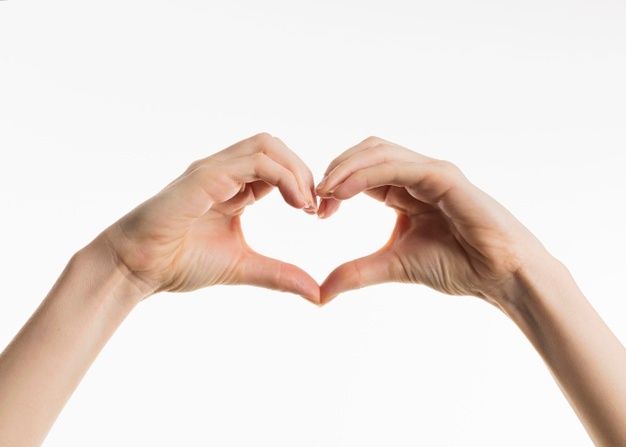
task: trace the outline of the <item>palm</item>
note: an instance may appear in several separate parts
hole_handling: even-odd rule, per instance
[[[168,281],[164,283],[163,289],[173,291],[186,291],[217,284],[230,284],[236,282],[237,267],[246,250],[246,246],[241,229],[238,216],[214,215],[218,213],[209,212],[201,218],[193,222],[184,236],[180,241],[170,258],[172,262],[167,268]]]
[[[241,228],[240,217],[246,207],[269,193],[273,188],[269,185],[261,181],[247,184],[240,190],[227,192],[226,197],[233,196],[221,203],[216,204],[201,217],[190,221],[187,228],[182,231],[182,238],[175,234],[169,239],[179,241],[173,256],[169,257],[174,261],[169,265],[171,281],[165,284],[164,288],[173,291],[186,291],[217,284],[230,284],[254,282],[254,278],[248,276],[250,269],[246,268],[253,262],[269,261],[268,259],[255,252],[247,245]]]
[[[442,292],[454,295],[466,295],[472,293],[471,285],[477,283],[478,279],[472,267],[469,257],[449,227],[449,223],[435,210],[433,213],[411,216],[399,212],[397,222],[390,243],[390,247],[398,257],[401,266],[400,277],[401,281],[424,284]]]
[[[244,282],[246,278],[239,278],[241,263],[245,256],[255,253],[246,245],[241,229],[239,217],[247,205],[269,192],[272,187],[261,182],[247,184],[240,190],[225,191],[224,195],[228,199],[205,210],[195,207],[193,194],[185,203],[178,204],[180,208],[172,210],[167,195],[168,189],[143,204],[126,216],[113,227],[126,239],[116,250],[124,263],[148,285],[158,284],[158,290],[187,291],[211,285]]]
[[[491,284],[505,280],[512,268],[506,263],[511,245],[506,235],[497,224],[489,225],[474,223],[471,216],[460,220],[462,224],[456,223],[437,206],[426,203],[416,198],[414,189],[387,185],[364,191],[368,195],[383,202],[397,211],[397,221],[389,241],[382,249],[368,256],[347,263],[334,270],[322,286],[327,300],[339,292],[378,283],[393,281],[424,284],[437,290],[452,295],[473,295],[485,297]]]
[[[395,227],[389,242],[378,255],[386,256],[390,254],[396,257],[397,261],[393,280],[425,284],[447,294],[462,295],[469,294],[468,285],[476,283],[478,279],[472,267],[471,258],[458,239],[458,232],[438,208],[419,201],[412,197],[406,189],[397,187],[387,187],[382,189],[367,192],[374,197],[383,199],[387,205],[394,208],[398,215]]]

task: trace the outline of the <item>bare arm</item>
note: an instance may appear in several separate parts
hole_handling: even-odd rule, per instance
[[[549,257],[519,271],[516,275],[517,286],[504,294],[506,300],[516,304],[508,308],[507,313],[522,330],[544,359],[567,398],[596,444],[606,446],[626,446],[626,350],[585,298],[568,271],[562,264]]]
[[[114,261],[105,247],[93,244],[75,255],[43,303],[0,357],[0,446],[32,446],[40,444],[58,414],[96,356],[119,325],[144,295],[126,280],[125,273]]]
[[[319,210],[320,217],[329,217],[338,209],[340,202],[363,192],[397,210],[397,222],[388,244],[373,254],[344,264],[333,271],[321,286],[322,303],[327,302],[343,291],[389,281],[421,283],[448,294],[477,296],[498,307],[517,324],[542,356],[593,440],[599,445],[611,446],[626,445],[626,350],[597,314],[578,288],[566,268],[549,254],[530,232],[502,206],[474,185],[451,163],[430,158],[376,137],[370,137],[342,154],[332,162],[317,190],[322,199]]]
[[[217,284],[250,284],[296,293],[315,303],[319,303],[319,286],[310,276],[297,267],[258,254],[246,245],[238,218],[247,206],[277,187],[288,204],[314,215],[316,206],[312,195],[313,181],[311,174],[299,158],[278,140],[266,134],[261,134],[236,144],[205,159],[196,161],[178,178],[160,192],[107,229],[90,244],[75,255],[48,296],[0,357],[0,446],[22,447],[40,444],[67,400],[101,349],[121,322],[142,299],[160,290],[184,291]]]

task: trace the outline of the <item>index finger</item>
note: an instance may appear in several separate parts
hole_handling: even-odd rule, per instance
[[[309,203],[305,209],[309,212],[314,212],[317,204],[314,193],[313,175],[310,170],[303,160],[280,139],[265,132],[262,132],[239,142],[210,157],[215,160],[219,160],[239,157],[256,153],[263,153],[276,162],[280,164],[294,174],[300,190]]]

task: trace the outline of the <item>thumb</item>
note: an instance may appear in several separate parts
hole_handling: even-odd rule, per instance
[[[238,282],[251,285],[297,294],[317,305],[320,305],[320,293],[319,286],[315,280],[307,273],[297,266],[264,256],[255,252],[251,252],[242,259],[240,266],[240,277]]]
[[[320,292],[321,304],[325,304],[341,293],[347,291],[377,284],[394,281],[399,277],[399,272],[402,268],[399,259],[390,251],[384,249],[370,255],[347,262],[341,265],[331,272],[322,284],[320,288]]]

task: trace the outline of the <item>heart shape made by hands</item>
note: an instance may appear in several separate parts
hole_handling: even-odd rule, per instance
[[[388,241],[396,220],[395,212],[377,201],[363,195],[359,195],[343,203],[340,210],[329,219],[321,219],[296,211],[286,205],[279,194],[271,194],[246,210],[242,218],[242,229],[249,244],[262,254],[294,264],[302,268],[321,283],[331,271],[341,264],[376,251]]]

